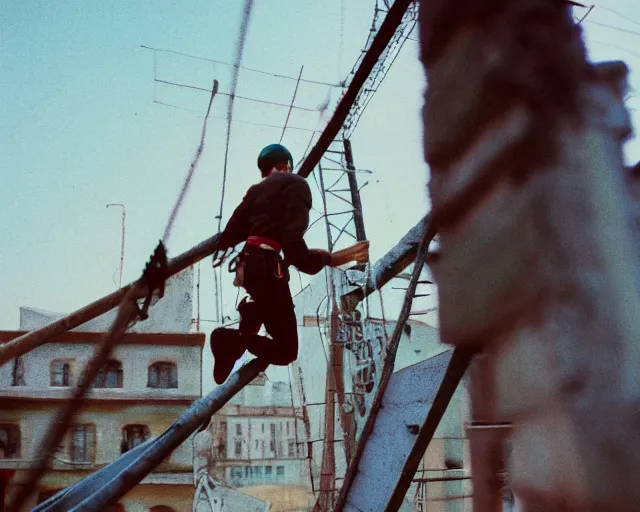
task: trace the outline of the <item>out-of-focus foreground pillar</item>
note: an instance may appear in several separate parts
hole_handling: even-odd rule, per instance
[[[424,0],[421,6],[421,46],[429,85],[424,106],[425,156],[431,168],[430,190],[433,207],[433,223],[440,236],[441,258],[432,267],[439,286],[441,335],[445,343],[480,346],[488,365],[496,420],[512,424],[508,468],[511,486],[525,510],[564,511],[640,511],[640,311],[637,228],[624,175],[622,144],[631,129],[623,101],[627,70],[623,63],[592,64],[587,61],[579,27],[573,21],[569,3],[558,0]]]

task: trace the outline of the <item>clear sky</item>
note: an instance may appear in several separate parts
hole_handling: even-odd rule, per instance
[[[0,329],[17,329],[20,305],[67,313],[117,288],[120,251],[120,209],[105,207],[109,203],[124,203],[127,215],[124,283],[137,279],[162,233],[199,141],[203,115],[209,98],[207,93],[154,82],[154,78],[205,88],[217,77],[221,92],[230,92],[231,68],[222,64],[144,49],[143,45],[232,63],[244,2],[215,0],[64,1],[6,0],[0,3],[0,189],[2,248],[0,252]],[[427,170],[422,160],[419,110],[425,85],[415,42],[409,39],[352,137],[356,165],[374,174],[360,174],[365,218],[373,259],[379,257],[427,211]],[[293,77],[304,67],[302,78],[336,83],[347,75],[365,42],[373,14],[375,0],[275,1],[255,0],[242,65]],[[228,96],[219,95],[214,101],[203,157],[168,244],[170,255],[176,255],[216,232],[223,167]],[[234,110],[223,221],[227,219],[248,186],[260,178],[254,162],[258,151],[266,144],[279,141],[282,130],[238,122],[284,125],[288,108],[237,99]],[[631,68],[631,87],[640,92],[640,4],[635,0],[599,1],[583,24],[593,60],[624,59]],[[283,141],[299,160],[309,142],[312,131],[327,121],[316,110],[327,101],[334,106],[341,91],[336,87],[301,83],[295,105],[311,110],[293,110]],[[241,70],[237,95],[288,104],[293,96],[295,81]],[[202,318],[214,318],[213,280],[208,259],[202,265]],[[309,233],[310,245],[322,246],[324,229],[321,222]],[[236,292],[226,282],[225,313],[231,315]],[[634,140],[627,145],[628,161],[640,160],[640,145]],[[634,93],[628,103],[638,127],[638,100]]]

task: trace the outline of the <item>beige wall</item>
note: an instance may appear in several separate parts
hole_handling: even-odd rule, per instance
[[[146,394],[150,397],[157,396],[186,395],[201,396],[201,368],[202,346],[142,345],[128,344],[115,347],[112,358],[121,361],[123,369],[123,389],[94,390],[95,395],[115,395],[133,392]],[[26,354],[23,358],[26,386],[20,388],[26,392],[50,389],[50,363],[56,359],[70,360],[71,368],[71,384],[75,385],[81,372],[93,354],[95,343],[48,343]],[[152,363],[166,361],[176,363],[178,370],[178,389],[147,389],[148,368]],[[0,367],[0,388],[10,388],[12,383],[12,375],[13,361]]]
[[[90,392],[87,404],[76,416],[74,424],[94,424],[96,429],[95,461],[91,463],[73,463],[65,460],[66,454],[61,452],[41,481],[39,490],[57,490],[77,482],[121,455],[122,430],[125,425],[140,424],[148,426],[152,437],[160,436],[187,408],[201,393],[201,364],[203,335],[128,334],[124,343],[115,348],[112,358],[121,361],[123,372],[123,388],[95,389]],[[0,368],[0,400],[5,404],[0,411],[0,421],[19,425],[21,433],[20,459],[0,460],[0,467],[19,469],[13,482],[25,481],[25,470],[34,458],[40,443],[60,407],[70,394],[72,388],[50,387],[50,363],[56,359],[68,360],[71,365],[71,386],[77,384],[78,377],[93,353],[96,342],[101,336],[94,333],[70,333],[63,342],[49,343],[26,354],[23,359],[26,386],[12,387],[12,362]],[[192,461],[193,457],[191,442],[186,441],[148,477],[120,501],[128,512],[143,512],[156,505],[166,505],[177,511],[191,511],[193,491]],[[174,389],[147,389],[148,366],[159,361],[174,362],[177,367],[178,388]],[[13,333],[1,332],[0,336],[3,340],[10,339]]]
[[[296,456],[289,457],[288,448],[289,442],[296,443],[295,417],[259,417],[227,416],[227,459],[251,459],[296,458]],[[276,451],[270,450],[271,424],[276,424]],[[235,441],[242,441],[242,451],[239,457],[235,455]],[[241,429],[241,434],[236,434],[238,425]],[[261,447],[264,443],[264,453]],[[298,425],[299,430],[302,425]]]
[[[134,405],[108,404],[94,404],[84,408],[73,421],[77,424],[94,424],[96,428],[96,464],[102,464],[111,462],[121,455],[120,444],[122,438],[122,429],[125,424],[143,424],[149,426],[152,437],[158,437],[185,409],[185,405],[164,405],[160,409],[156,404],[143,404]],[[30,460],[34,458],[39,444],[54,418],[57,408],[45,402],[26,405],[22,408],[10,410],[0,410],[0,422],[18,423],[21,431],[21,460]],[[172,467],[190,470],[192,463],[192,451],[188,443],[184,443],[174,451],[169,460]],[[58,463],[56,466],[69,467]]]

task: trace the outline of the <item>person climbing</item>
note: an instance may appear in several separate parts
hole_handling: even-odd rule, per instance
[[[214,381],[219,384],[226,380],[236,362],[246,350],[269,364],[287,365],[297,359],[298,349],[297,325],[289,283],[288,266],[294,266],[303,273],[314,275],[326,266],[337,267],[352,261],[360,263],[368,260],[369,241],[360,242],[343,250],[332,253],[322,249],[309,249],[303,238],[309,222],[309,214],[312,204],[311,189],[304,178],[292,172],[293,158],[287,148],[279,144],[267,145],[259,154],[257,164],[263,179],[249,188],[240,204],[235,210],[218,240],[218,250],[222,251],[245,242],[236,262],[234,285],[244,287],[249,296],[238,305],[240,320],[238,329],[219,327],[211,333],[210,344],[214,360]],[[257,335],[263,324],[270,337]]]

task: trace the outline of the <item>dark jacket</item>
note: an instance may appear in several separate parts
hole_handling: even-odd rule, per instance
[[[286,263],[295,267],[306,274],[316,274],[325,266],[330,264],[330,259],[324,254],[309,250],[303,238],[309,222],[309,214],[312,204],[311,192],[307,181],[295,173],[275,172],[260,182],[250,187],[240,205],[236,208],[220,238],[218,248],[223,250],[243,242],[250,236],[260,236],[269,238],[281,244]]]

